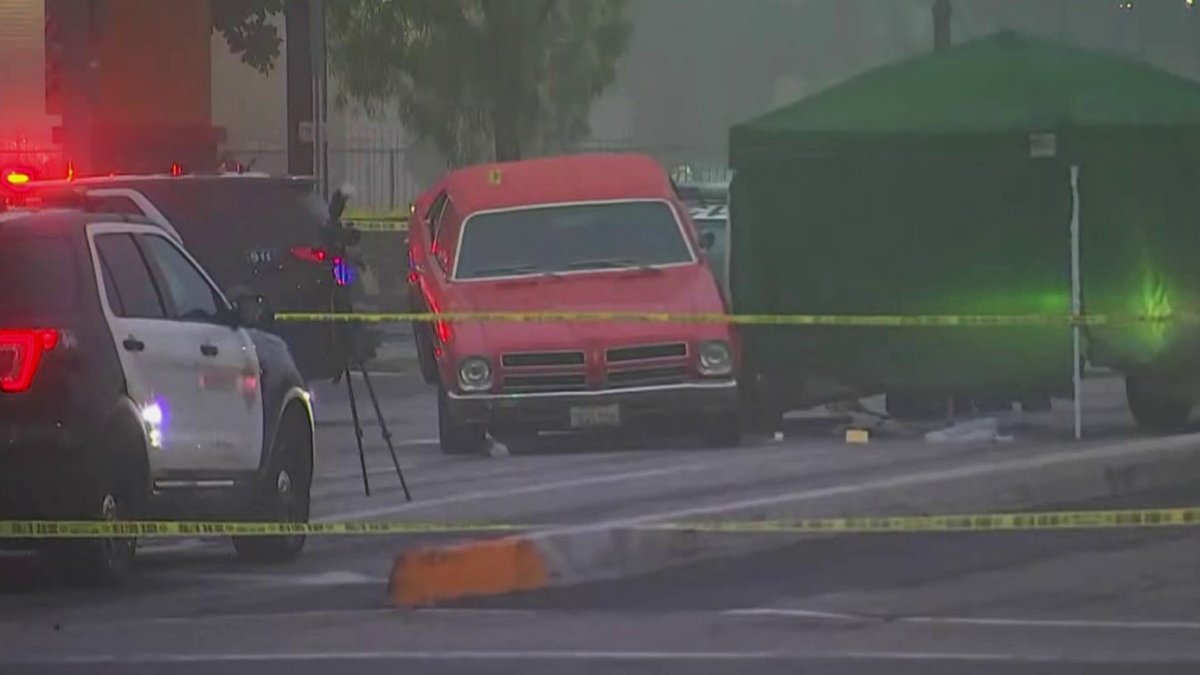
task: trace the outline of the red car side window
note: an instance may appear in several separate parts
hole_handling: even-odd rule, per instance
[[[452,201],[446,199],[436,227],[436,237],[434,243],[434,253],[444,272],[449,275],[453,267],[453,260],[457,243],[457,225],[459,218]]]
[[[437,195],[426,214],[425,221],[428,230],[430,242],[436,242],[440,224],[442,218],[448,201],[448,194],[444,191]]]

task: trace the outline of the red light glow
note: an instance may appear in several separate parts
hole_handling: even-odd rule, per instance
[[[318,263],[322,263],[328,258],[328,254],[324,249],[307,246],[296,246],[291,249],[291,252],[294,257],[305,262]]]
[[[4,185],[14,191],[22,191],[27,190],[35,179],[34,173],[30,170],[23,167],[8,167],[0,171]]]
[[[28,391],[38,370],[44,354],[52,350],[59,344],[60,338],[58,331],[50,329],[0,329],[0,392],[9,393],[22,393]]]
[[[435,333],[442,344],[448,344],[453,336],[449,322],[439,320],[434,322]],[[432,313],[436,314],[440,314],[441,310],[438,304],[428,292],[425,293],[427,303]]]

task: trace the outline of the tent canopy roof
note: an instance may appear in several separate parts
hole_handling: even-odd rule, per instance
[[[1109,54],[1071,47],[1006,31],[947,49],[884,66],[733,128],[730,145],[734,166],[764,155],[829,149],[855,144],[911,139],[1003,135],[1112,129],[1183,127],[1200,128],[1200,84],[1142,63]]]

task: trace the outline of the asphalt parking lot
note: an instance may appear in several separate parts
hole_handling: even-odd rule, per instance
[[[139,574],[127,588],[98,591],[81,590],[43,576],[30,558],[6,557],[0,598],[0,641],[13,672],[150,672],[323,672],[352,665],[354,672],[381,672],[407,663],[427,672],[580,672],[605,663],[629,672],[793,672],[800,664],[815,672],[959,672],[969,662],[973,672],[1094,672],[1095,660],[1168,668],[1194,666],[1199,625],[1194,536],[1179,530],[1158,532],[866,536],[787,546],[778,550],[639,577],[415,610],[394,608],[387,599],[387,577],[395,554],[409,547],[464,538],[459,534],[313,539],[301,561],[280,567],[239,564],[226,541],[189,540],[146,543],[140,553]],[[1008,442],[928,444],[917,428],[886,425],[865,445],[846,445],[837,418],[792,419],[783,439],[751,438],[740,448],[700,449],[697,438],[548,439],[478,457],[447,457],[438,450],[432,395],[408,372],[377,375],[376,384],[415,501],[406,504],[377,427],[369,416],[365,436],[372,497],[365,497],[344,390],[325,383],[313,387],[319,420],[314,515],[317,520],[390,519],[445,522],[486,521],[541,528],[624,521],[754,499],[789,491],[858,485],[884,477],[917,476],[968,463],[994,463],[1071,447],[1068,408],[1002,419]],[[1090,382],[1087,420],[1096,448],[1138,440],[1113,381]],[[1128,496],[1125,502],[1083,506],[1180,506],[1190,489]]]

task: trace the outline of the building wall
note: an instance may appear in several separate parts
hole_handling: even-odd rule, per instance
[[[58,116],[47,115],[45,111],[45,92],[44,5],[42,0],[0,0],[0,152],[9,151],[20,145],[44,147],[50,145],[51,129],[62,121]]]
[[[155,153],[155,148],[193,132],[202,144],[210,123],[211,102],[208,84],[210,64],[209,39],[210,27],[209,0],[104,0],[95,19],[100,27],[96,56],[95,106],[92,111],[94,151],[128,170],[156,163],[134,155]],[[4,157],[43,166],[52,171],[64,169],[62,148],[54,144],[53,129],[62,125],[62,116],[47,114],[46,3],[42,0],[0,0],[0,150]],[[58,80],[65,87],[66,75],[59,71]]]
[[[210,125],[212,107],[210,86],[211,68],[210,40],[211,20],[209,0],[103,0],[101,13],[102,29],[99,43],[100,83],[95,120],[99,126],[202,127]]]

